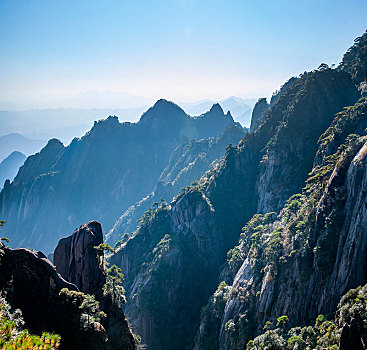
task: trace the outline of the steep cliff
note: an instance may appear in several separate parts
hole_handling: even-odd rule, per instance
[[[355,39],[354,44],[348,51],[344,54],[343,59],[338,68],[338,69],[348,71],[346,72],[350,73],[354,81],[358,84],[366,80],[367,72],[367,63],[366,59],[367,53],[367,30],[362,36]]]
[[[99,220],[108,230],[114,223],[129,207],[154,190],[161,174],[167,165],[172,151],[184,140],[199,139],[210,136],[219,136],[226,126],[235,122],[229,113],[225,114],[219,105],[214,105],[210,111],[198,117],[190,117],[179,107],[171,102],[160,100],[143,115],[138,123],[119,123],[117,117],[110,117],[95,123],[92,129],[82,138],[73,140],[69,146],[65,148],[58,140],[51,140],[39,154],[29,157],[12,183],[7,183],[0,195],[0,216],[8,222],[3,232],[11,239],[12,245],[30,247],[48,252],[52,251],[61,237],[82,223],[91,220]]]
[[[366,272],[367,267],[365,227],[367,223],[366,202],[366,162],[367,146],[364,134],[367,123],[367,102],[365,98],[337,115],[331,125],[320,138],[313,169],[301,194],[292,196],[277,218],[275,213],[254,216],[244,228],[238,246],[229,251],[227,264],[222,273],[223,282],[209,302],[202,314],[202,319],[196,341],[196,349],[218,348],[223,349],[242,349],[253,336],[260,333],[268,322],[275,325],[279,317],[286,314],[289,328],[298,325],[307,325],[320,314],[331,315],[336,309],[341,296],[350,289],[366,283]]]
[[[168,202],[172,201],[173,197],[182,189],[201,177],[206,171],[215,165],[215,161],[219,161],[224,156],[226,147],[230,144],[237,144],[245,133],[242,127],[236,124],[230,124],[221,134],[219,138],[207,138],[195,141],[193,140],[184,142],[177,147],[171,154],[168,164],[161,174],[157,185],[152,193],[148,194],[138,202],[132,206],[121,216],[107,236],[107,240],[112,246],[126,234],[124,233],[131,233],[135,231],[138,225],[138,221],[147,210],[153,206],[153,204],[158,205],[162,197]]]
[[[22,311],[26,327],[31,333],[40,334],[45,331],[54,332],[61,335],[60,349],[105,349],[106,333],[99,322],[82,322],[81,316],[75,301],[65,298],[64,290],[77,297],[82,298],[76,286],[66,281],[59,276],[53,266],[41,252],[34,252],[24,249],[13,250],[5,248],[0,267],[0,289],[7,292],[6,296],[13,309],[18,308]],[[85,310],[85,315],[91,311]]]
[[[64,278],[73,283],[78,287],[80,291],[86,294],[93,295],[99,304],[100,310],[104,312],[106,316],[99,321],[106,331],[107,340],[105,346],[106,350],[129,349],[136,349],[135,341],[121,307],[121,288],[115,287],[115,282],[111,283],[111,279],[106,270],[105,266],[103,249],[98,248],[103,244],[103,235],[100,223],[94,221],[83,225],[78,229],[71,236],[61,239],[54,252],[54,262],[57,269]]]
[[[294,327],[288,330],[287,327],[288,320],[286,316],[279,317],[276,326],[268,323],[264,333],[249,342],[246,348],[248,350],[259,350],[264,348],[277,350],[288,349],[305,349],[309,348],[318,350],[325,349],[356,350],[362,350],[366,348],[367,344],[367,324],[366,309],[367,285],[350,290],[342,297],[338,305],[335,315],[329,315],[329,319],[320,313],[312,325],[303,327]]]
[[[272,98],[271,96],[270,105],[265,98],[260,98],[255,105],[252,112],[251,121],[250,132],[256,131],[266,116],[266,114],[269,110],[271,106],[273,106],[286,91],[289,88],[293,86],[298,79],[297,77],[292,77],[280,87],[280,89],[273,93]]]
[[[259,127],[265,116],[265,114],[268,110],[269,109],[269,105],[267,102],[266,98],[260,98],[255,105],[252,114],[251,120],[250,131],[251,132],[255,131]]]
[[[61,337],[60,348],[69,350],[76,349],[114,350],[119,349],[132,350],[136,349],[135,341],[123,313],[119,302],[112,298],[111,291],[103,285],[106,281],[103,260],[103,253],[90,246],[104,241],[100,224],[95,221],[84,225],[72,236],[61,241],[55,253],[55,259],[59,264],[63,278],[43,253],[22,249],[13,250],[6,247],[0,242],[0,291],[4,293],[13,310],[18,307],[23,315],[26,327],[31,333],[40,334],[46,331],[58,333]],[[67,279],[76,283],[67,282]]]
[[[103,243],[103,237],[101,225],[97,222],[90,222],[87,224],[83,225],[70,236],[60,240],[54,252],[54,263],[59,273],[68,281],[74,284],[83,292],[89,294],[98,294],[99,296],[106,281],[104,271],[103,254],[95,248]]]
[[[134,237],[127,241],[111,259],[111,263],[119,264],[125,274],[128,300],[126,308],[127,316],[150,349],[192,348],[201,308],[210,294],[214,292],[221,266],[225,260],[226,253],[237,241],[242,227],[256,211],[279,210],[291,195],[301,190],[312,166],[317,147],[317,141],[333,120],[334,114],[347,105],[355,103],[359,95],[349,75],[345,72],[328,69],[306,73],[283,93],[270,109],[257,132],[246,134],[237,147],[227,147],[225,158],[196,183],[183,190],[170,205],[164,202],[146,212]],[[180,332],[172,330],[174,324]]]

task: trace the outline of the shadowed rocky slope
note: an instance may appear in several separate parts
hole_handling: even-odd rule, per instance
[[[265,343],[275,349],[285,348],[284,338],[289,340],[295,330],[288,331],[290,327],[313,325],[319,313],[332,318],[342,295],[350,289],[366,283],[367,264],[365,235],[366,221],[366,150],[367,102],[365,97],[338,113],[314,146],[312,168],[301,192],[289,198],[279,215],[275,213],[257,214],[244,226],[238,245],[228,252],[227,261],[219,276],[222,282],[202,312],[200,325],[196,340],[195,349],[243,349],[251,338],[267,329],[279,327],[278,318],[287,315],[287,327],[266,333],[256,339],[249,349],[259,349],[260,343]],[[343,348],[354,348],[346,339],[348,331],[343,322],[351,323],[351,318],[334,323],[332,337],[336,339],[334,343],[324,342],[326,335],[322,332],[315,337],[328,348],[339,345],[340,336],[345,340]],[[306,334],[296,334],[305,341]],[[367,319],[363,319],[363,324],[362,328],[366,327]],[[307,346],[300,341],[297,346]],[[276,207],[269,205],[267,211]],[[356,45],[364,45],[362,40]],[[351,50],[359,52],[364,50]]]
[[[319,153],[325,152],[326,148],[337,148],[335,152],[322,159],[322,163],[316,163],[302,193],[290,198],[278,217],[272,214],[254,216],[242,232],[239,245],[228,253],[227,267],[222,271],[222,276],[229,286],[222,286],[217,292],[222,298],[213,297],[206,308],[198,336],[196,349],[206,349],[209,338],[206,333],[207,329],[213,327],[212,332],[216,334],[219,341],[217,347],[221,349],[242,349],[251,335],[261,332],[266,322],[275,324],[278,317],[285,315],[289,318],[288,326],[303,325],[316,319],[318,314],[328,315],[335,311],[341,296],[349,290],[366,282],[367,259],[365,255],[366,245],[364,234],[367,217],[365,209],[365,194],[366,182],[365,173],[366,151],[365,137],[353,133],[367,126],[366,101],[362,100],[357,105],[338,115],[332,125],[320,139]],[[349,138],[345,131],[343,143],[335,142],[335,135],[348,117],[358,121],[349,126],[354,136]]]
[[[107,236],[108,243],[115,245],[116,241],[122,238],[125,233],[131,233],[135,231],[138,225],[138,221],[147,210],[152,207],[154,203],[159,204],[162,198],[169,202],[173,199],[181,189],[191,184],[198,179],[208,170],[214,167],[216,163],[224,156],[226,147],[231,144],[236,145],[245,134],[245,132],[242,127],[236,124],[231,124],[222,132],[219,138],[207,138],[196,141],[194,140],[185,142],[181,144],[172,152],[167,166],[160,176],[159,181],[153,192],[147,195],[133,206],[132,206],[121,216]]]
[[[54,332],[61,335],[60,349],[112,350],[119,349],[131,350],[136,349],[135,342],[121,308],[113,303],[108,295],[103,295],[101,282],[105,278],[103,265],[100,264],[104,256],[89,244],[97,244],[102,237],[101,225],[95,221],[81,227],[73,236],[72,245],[65,238],[54,256],[63,269],[64,276],[76,282],[77,286],[61,277],[49,260],[40,252],[34,252],[24,249],[11,250],[0,243],[0,290],[6,292],[6,297],[13,308],[19,308],[24,316],[25,326],[31,333]],[[69,251],[74,257],[66,262],[59,254]],[[89,296],[79,291],[95,294],[97,301]],[[106,315],[100,314],[102,310]]]

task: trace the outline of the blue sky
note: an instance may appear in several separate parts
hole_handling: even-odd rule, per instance
[[[162,97],[178,101],[192,101],[206,98],[219,99],[231,96],[252,97],[268,96],[290,77],[306,70],[317,68],[320,63],[337,64],[354,39],[367,29],[367,0],[361,0],[265,0],[261,1],[233,0],[152,0],[148,1],[100,0],[77,1],[15,0],[0,0],[0,108],[39,108],[60,106],[83,93],[124,93],[156,99]]]

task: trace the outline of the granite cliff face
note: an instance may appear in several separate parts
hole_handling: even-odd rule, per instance
[[[262,98],[257,101],[257,102],[254,107],[252,114],[251,122],[250,131],[251,132],[255,131],[259,127],[265,116],[265,114],[268,110],[269,109],[269,105],[267,102],[266,98]]]
[[[234,246],[244,225],[256,211],[280,210],[291,195],[301,190],[312,168],[314,156],[317,150],[317,141],[333,120],[334,114],[347,105],[355,103],[359,95],[348,73],[327,69],[307,73],[286,90],[272,106],[257,132],[246,134],[237,147],[227,147],[225,158],[196,183],[183,190],[170,205],[164,202],[146,212],[134,237],[124,243],[118,253],[111,258],[111,262],[120,265],[125,275],[128,300],[126,308],[127,316],[150,349],[192,348],[199,321],[200,310],[204,301],[213,293],[228,250]],[[172,328],[174,323],[180,331],[178,335]]]
[[[132,205],[153,191],[163,170],[167,165],[172,151],[184,140],[200,139],[211,136],[216,137],[230,124],[235,124],[229,112],[225,114],[219,105],[214,105],[210,111],[198,117],[189,117],[179,106],[165,100],[159,100],[155,105],[145,112],[138,123],[119,123],[117,117],[112,117],[96,122],[91,130],[82,138],[73,140],[69,146],[65,147],[58,140],[51,140],[41,152],[28,158],[12,183],[7,183],[0,194],[0,217],[8,222],[3,231],[15,246],[24,246],[51,252],[60,238],[84,222],[97,219],[108,229],[112,228],[115,221]]]
[[[139,229],[137,234],[133,240],[126,243],[125,249],[121,250],[110,259],[110,263],[116,263],[124,267],[123,271],[128,284],[127,302],[125,311],[132,323],[132,327],[141,335],[143,343],[147,344],[149,348],[183,348],[189,344],[191,334],[195,331],[195,314],[199,314],[201,305],[216,282],[216,273],[220,262],[218,258],[220,256],[223,242],[216,226],[213,209],[208,199],[200,191],[192,190],[182,197],[176,199],[170,207],[165,203],[161,204],[156,213],[146,214],[143,218],[145,225]],[[147,245],[152,246],[152,253],[147,252]],[[205,275],[205,286],[201,280]],[[145,263],[139,266],[137,261]],[[204,259],[206,264],[200,264]]]
[[[99,222],[93,221],[83,225],[70,236],[60,240],[54,252],[54,262],[61,275],[66,279],[73,282],[78,287],[81,292],[92,295],[99,301],[101,311],[105,312],[106,318],[100,321],[106,331],[107,340],[105,346],[106,350],[129,349],[136,349],[135,341],[121,307],[121,303],[115,301],[121,298],[115,294],[115,290],[106,290],[108,276],[106,276],[106,270],[104,264],[104,254],[100,249],[96,248],[103,243],[103,235],[101,226]]]
[[[100,294],[105,283],[106,279],[104,272],[103,259],[103,254],[93,247],[95,247],[103,243],[103,235],[100,223],[94,221],[87,224],[83,225],[70,236],[60,240],[54,252],[54,263],[59,273],[67,280],[74,284],[83,292],[89,294]]]
[[[320,138],[319,147],[312,171],[301,194],[292,196],[277,218],[274,214],[256,215],[244,228],[238,245],[228,253],[227,265],[221,273],[226,283],[220,286],[205,308],[197,337],[195,349],[207,349],[213,337],[217,343],[216,348],[223,349],[242,349],[253,336],[261,333],[267,321],[275,326],[278,317],[284,315],[288,316],[288,326],[306,325],[317,318],[318,314],[331,315],[336,311],[339,300],[350,289],[366,283],[367,258],[365,253],[366,247],[366,238],[364,234],[367,216],[366,209],[366,162],[367,146],[364,131],[367,124],[367,101],[363,99],[337,115],[331,125]]]
[[[181,189],[191,184],[198,179],[209,169],[214,167],[216,163],[224,156],[226,147],[230,144],[237,144],[245,133],[242,127],[236,124],[230,124],[221,134],[219,138],[207,138],[195,141],[193,140],[184,142],[177,147],[172,153],[167,166],[161,174],[157,185],[152,193],[148,194],[138,202],[132,206],[121,216],[107,236],[107,240],[112,246],[126,234],[124,233],[132,233],[136,230],[139,220],[145,212],[155,203],[159,203],[163,197],[168,203],[174,198]]]

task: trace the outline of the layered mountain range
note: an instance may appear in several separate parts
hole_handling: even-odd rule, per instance
[[[222,137],[228,142],[236,143],[239,139],[238,132],[242,133],[242,127],[234,122],[230,113],[225,114],[217,103],[206,113],[198,117],[189,117],[179,106],[165,100],[160,100],[143,115],[138,123],[119,123],[117,117],[112,117],[96,122],[91,130],[80,139],[75,138],[67,148],[57,139],[50,140],[44,149],[27,159],[12,183],[6,182],[0,196],[0,217],[8,222],[3,231],[11,240],[12,246],[24,246],[42,250],[48,253],[52,251],[60,238],[84,222],[96,219],[101,222],[105,229],[111,228],[117,219],[132,205],[152,192],[157,185],[161,175],[169,163],[172,152],[181,144],[209,137],[219,137],[228,125],[237,126],[238,133],[229,131]],[[220,158],[226,146],[222,141],[223,150],[218,147],[210,159]],[[195,178],[187,175],[187,183],[181,175],[180,185],[187,186]],[[196,153],[191,151],[193,157],[199,157],[199,148]],[[195,166],[196,176],[201,176],[201,172]],[[201,171],[205,171],[205,166],[201,165]]]
[[[14,179],[18,172],[21,165],[22,166],[23,165],[25,160],[26,160],[26,156],[22,153],[17,151],[14,151],[7,157],[2,161],[0,163],[0,189],[2,189],[2,186],[8,178],[11,182]]]
[[[7,221],[4,232],[17,245],[27,245],[52,251],[59,239],[77,225],[97,218],[108,230],[107,239],[117,250],[103,246],[111,252],[108,262],[123,272],[126,302],[124,312],[133,331],[141,337],[141,347],[153,350],[193,349],[197,350],[276,349],[362,349],[367,347],[367,286],[367,238],[366,156],[367,152],[367,31],[346,53],[338,67],[331,68],[324,64],[314,70],[288,80],[270,100],[260,99],[253,110],[250,134],[245,132],[217,105],[200,117],[193,118],[171,102],[160,100],[142,116],[138,123],[119,123],[116,116],[97,122],[88,134],[65,147],[58,140],[51,140],[39,154],[28,158],[12,183],[6,182],[0,197],[0,216]],[[57,287],[69,283],[101,299],[101,286],[106,282],[101,257],[94,246],[103,242],[100,225],[93,221],[59,242],[55,255],[56,269],[66,281],[52,275]],[[112,339],[124,329],[126,335],[117,339],[132,339],[123,315],[116,319],[114,310],[106,308],[109,321],[102,324],[107,338]],[[97,240],[90,245],[84,237],[93,234]],[[71,298],[73,294],[64,291],[60,297]],[[11,259],[6,269],[17,269]],[[4,256],[12,257],[14,251],[7,249]],[[102,332],[96,337],[106,344]]]

